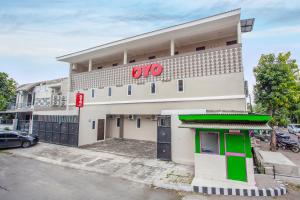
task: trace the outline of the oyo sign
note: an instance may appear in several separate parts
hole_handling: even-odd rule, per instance
[[[84,103],[84,94],[83,93],[79,93],[79,91],[76,95],[76,107],[81,108],[83,107]]]
[[[148,77],[150,73],[154,76],[160,76],[163,70],[163,66],[162,65],[158,63],[153,63],[155,64],[151,64],[143,66],[136,66],[132,68],[132,77],[136,79],[138,79],[142,76],[146,78]]]

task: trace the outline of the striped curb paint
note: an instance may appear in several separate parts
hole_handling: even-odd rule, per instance
[[[207,187],[203,186],[201,187],[197,186],[193,186],[193,191],[199,193],[219,195],[234,196],[280,196],[286,194],[287,192],[286,188],[284,186],[272,188],[256,189],[239,189],[227,188]]]

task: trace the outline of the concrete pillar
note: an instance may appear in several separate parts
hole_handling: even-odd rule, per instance
[[[71,90],[71,81],[72,69],[75,69],[73,68],[77,66],[74,64],[70,64],[69,69],[68,84],[67,99],[66,106],[66,110],[69,110],[70,94]]]
[[[173,38],[170,42],[170,55],[173,56],[175,55],[175,44]]]
[[[92,71],[92,59],[89,59],[89,69],[88,70],[89,72]]]
[[[239,45],[242,41],[241,40],[241,26],[240,21],[237,26],[237,42]]]
[[[128,59],[127,50],[124,50],[123,64],[126,65],[128,61]]]

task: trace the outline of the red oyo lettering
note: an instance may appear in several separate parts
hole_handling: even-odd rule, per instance
[[[132,68],[132,77],[136,79],[139,79],[143,74],[143,77],[148,78],[150,71],[153,76],[157,76],[161,75],[161,74],[163,70],[163,66],[161,64],[155,63],[153,64],[147,65],[140,67],[141,66],[136,66]]]
[[[154,76],[158,76],[162,73],[163,69],[162,65],[157,63],[158,64],[152,64],[151,71],[152,75]]]
[[[136,79],[140,78],[142,74],[142,69],[140,67],[136,66],[132,68],[132,77]]]

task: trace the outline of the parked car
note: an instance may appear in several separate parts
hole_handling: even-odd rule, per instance
[[[300,134],[300,124],[289,124],[288,127],[288,132],[292,134],[297,134],[295,135]]]
[[[0,134],[0,149],[6,148],[19,147],[27,148],[38,143],[38,136],[33,135],[29,135],[23,132],[15,131],[1,131]]]

